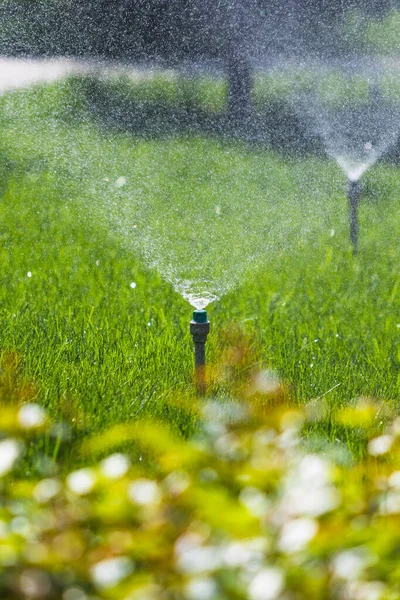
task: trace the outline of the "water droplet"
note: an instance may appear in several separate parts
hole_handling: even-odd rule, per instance
[[[121,176],[115,182],[115,187],[120,188],[126,185],[127,181],[126,178]]]

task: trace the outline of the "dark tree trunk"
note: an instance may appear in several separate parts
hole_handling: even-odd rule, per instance
[[[226,65],[228,77],[228,113],[229,121],[234,125],[239,126],[246,123],[249,119],[252,111],[251,102],[252,77],[250,63],[247,58],[236,53],[232,53],[226,60]]]

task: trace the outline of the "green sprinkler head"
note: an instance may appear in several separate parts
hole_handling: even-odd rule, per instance
[[[208,322],[207,314],[206,310],[195,310],[193,313],[193,322],[199,324]]]

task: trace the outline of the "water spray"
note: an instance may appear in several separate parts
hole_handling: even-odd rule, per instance
[[[348,185],[349,212],[350,224],[350,238],[353,245],[354,253],[357,253],[358,249],[358,207],[360,195],[360,185],[358,181],[349,180]]]
[[[190,332],[193,338],[195,353],[195,378],[197,391],[201,395],[205,395],[206,389],[206,368],[205,345],[210,328],[210,323],[208,320],[206,310],[195,310],[193,313],[193,318],[190,324]]]

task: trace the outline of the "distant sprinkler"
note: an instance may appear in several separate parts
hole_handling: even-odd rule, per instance
[[[350,226],[350,238],[353,245],[354,253],[356,254],[358,250],[358,239],[359,235],[358,216],[358,207],[361,189],[358,181],[349,180],[348,185],[349,212]]]
[[[197,391],[201,395],[205,395],[206,391],[206,367],[205,346],[208,334],[210,330],[210,323],[208,320],[206,310],[195,310],[193,313],[193,318],[190,324],[190,332],[193,338],[195,353],[195,379]]]

